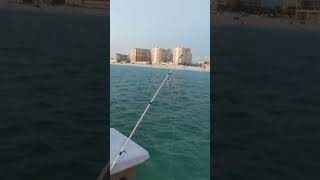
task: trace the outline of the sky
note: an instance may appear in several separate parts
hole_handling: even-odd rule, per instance
[[[117,53],[129,54],[131,48],[147,48],[160,47],[164,48],[185,47],[191,48],[193,56],[193,61],[195,62],[201,58],[209,59],[210,55],[210,0],[111,0],[110,7],[110,41],[111,45],[110,54],[112,56]]]

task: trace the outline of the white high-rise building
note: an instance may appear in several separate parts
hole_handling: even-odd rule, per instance
[[[173,63],[176,64],[183,64],[185,65],[192,64],[192,56],[191,49],[189,48],[179,47],[175,47],[177,48],[173,48],[172,53],[173,51]]]
[[[320,10],[320,0],[303,0],[302,3],[302,7],[303,9],[312,10]]]
[[[294,9],[299,8],[301,4],[301,0],[283,0],[282,5],[283,9],[294,8]]]
[[[167,63],[172,62],[172,53],[171,49],[155,48],[153,48],[152,51],[152,64],[158,64],[158,65],[162,63]]]
[[[150,49],[138,48],[133,48],[132,50],[131,48],[130,57],[130,62],[134,64],[135,63],[139,63],[150,64],[151,62],[151,53]]]
[[[291,8],[300,9],[317,10],[319,10],[320,8],[320,0],[283,0],[282,3],[282,7],[285,9]]]
[[[261,0],[240,0],[241,5],[249,10],[254,11],[255,11],[260,8],[261,8],[262,3]]]

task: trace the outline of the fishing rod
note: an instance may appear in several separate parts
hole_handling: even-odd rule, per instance
[[[164,84],[170,77],[171,73],[172,75],[172,70],[170,70],[166,75],[161,84],[155,93],[145,109],[143,113],[136,124],[134,128],[129,136],[126,140],[119,153],[116,158],[112,163],[110,168],[110,172],[111,172],[116,163],[126,147],[130,139],[131,139],[137,128],[141,122],[146,113],[152,104],[154,100],[158,94],[160,90]]]
[[[172,69],[170,69],[170,70],[166,75],[161,84],[155,93],[152,98],[149,102],[143,113],[140,117],[134,128],[127,139],[126,140],[120,151],[117,156],[115,160],[112,162],[111,167],[110,166],[110,161],[106,164],[102,170],[102,171],[98,177],[97,180],[103,180],[104,176],[110,173],[114,167],[119,158],[122,154],[124,152],[125,152],[124,150],[126,147],[129,141],[132,137],[136,130],[139,125],[144,117],[146,113],[152,104],[154,100],[158,94],[160,90],[166,81],[170,81],[170,77],[172,73]],[[109,170],[109,166],[110,167],[110,171],[107,170]]]
[[[155,93],[142,114],[139,119],[134,128],[127,139],[126,140],[120,151],[117,155],[114,161],[112,163],[110,168],[110,161],[105,165],[98,177],[97,180],[103,180],[104,176],[110,173],[114,167],[119,158],[122,154],[127,145],[129,141],[132,137],[136,130],[139,125],[144,117],[146,113],[152,104],[154,100],[158,94],[165,82],[170,82],[170,77],[172,74],[172,68],[173,70],[172,66],[171,69],[169,71],[166,75],[159,87]],[[180,55],[179,58],[180,58],[184,55]]]

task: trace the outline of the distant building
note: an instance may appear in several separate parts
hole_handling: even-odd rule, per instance
[[[151,53],[150,49],[137,48],[133,48],[132,50],[131,48],[130,57],[130,62],[134,64],[151,64]]]
[[[301,0],[283,0],[282,3],[283,10],[284,9],[288,9],[286,8],[294,7],[294,8],[298,7]]]
[[[261,0],[240,0],[242,4],[248,7],[261,7]]]
[[[112,59],[116,61],[117,62],[129,62],[129,56],[127,55],[116,53],[114,57]]]
[[[30,3],[39,4],[37,5],[42,4],[64,4],[65,2],[65,0],[22,0],[22,2],[26,3]]]
[[[236,11],[240,10],[241,6],[240,8],[241,4],[241,0],[227,0],[226,7],[227,9],[232,11]]]
[[[108,9],[110,4],[109,0],[62,0],[65,1],[65,4],[73,6],[78,6],[90,8],[97,8]]]
[[[158,65],[162,63],[167,63],[172,62],[173,54],[172,55],[172,50],[170,49],[157,48],[153,48],[152,51],[152,64],[158,64]]]
[[[296,8],[300,7],[300,4],[301,0],[283,0],[282,7],[285,8],[283,9],[292,7]]]
[[[64,4],[65,2],[65,0],[46,0],[52,3],[50,4]]]
[[[320,0],[301,0],[301,7],[302,9],[311,10],[320,10]]]
[[[296,16],[296,10],[301,8],[301,1],[303,0],[283,0],[282,4],[282,8],[284,13],[290,16]]]
[[[259,12],[259,11],[261,8],[261,0],[240,0],[240,2],[242,9],[243,9],[248,12],[251,13],[255,13]]]
[[[283,4],[282,5],[283,9],[290,9],[290,8],[294,9],[298,9],[315,10],[320,10],[320,0],[283,0]]]
[[[192,64],[192,56],[191,49],[189,48],[177,47],[172,50],[173,56],[173,63],[175,64],[179,64],[188,65]]]
[[[286,13],[287,14],[291,16],[294,16],[299,19],[304,20],[315,20],[319,22],[320,20],[320,0],[284,0],[282,6],[283,9]]]

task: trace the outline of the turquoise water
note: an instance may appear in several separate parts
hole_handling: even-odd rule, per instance
[[[140,180],[182,180],[206,180],[210,178],[210,73],[188,71],[180,70],[175,70],[171,80],[171,87],[164,86],[149,110],[133,138],[134,141],[146,149],[150,155],[150,159],[138,167],[137,172],[137,179]],[[114,65],[110,65],[111,83],[110,87],[111,93],[110,109],[111,123],[111,127],[115,128],[124,134],[128,136],[140,116],[154,93],[162,81],[168,70],[166,69],[160,69]]]

